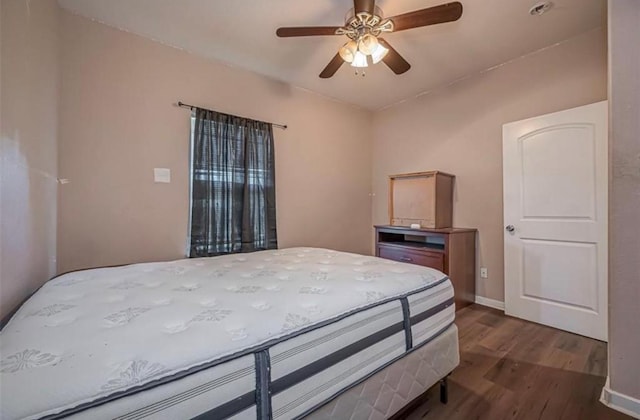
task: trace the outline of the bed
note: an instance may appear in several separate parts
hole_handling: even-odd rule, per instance
[[[0,334],[1,419],[194,419],[388,418],[443,378],[459,364],[458,343],[452,285],[443,273],[429,268],[377,258],[317,248],[292,248],[288,249],[88,270],[65,274],[46,283],[15,314]]]

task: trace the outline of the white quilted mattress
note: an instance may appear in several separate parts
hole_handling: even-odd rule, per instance
[[[266,382],[282,389],[271,402],[274,418],[290,418],[300,415],[335,394],[340,388],[405,353],[405,340],[417,345],[453,323],[453,307],[446,303],[446,310],[416,318],[408,332],[389,329],[403,323],[403,304],[394,298],[420,291],[407,299],[412,314],[453,299],[451,284],[442,273],[432,269],[382,259],[316,248],[291,249],[91,270],[69,273],[48,282],[22,306],[0,334],[0,419],[35,418],[74,413],[74,408],[85,408],[86,418],[111,418],[137,410],[127,418],[166,418],[172,408],[171,418],[189,418],[218,403],[222,406],[240,394],[253,397],[260,374],[254,370],[259,351],[268,349],[270,378]],[[344,358],[333,367],[338,372],[353,372],[338,381],[336,372],[324,379],[323,389],[316,389],[301,378],[305,371],[314,376],[316,384],[323,373],[305,365],[317,359],[386,328],[390,333],[353,357]],[[200,389],[200,398],[189,401],[188,408],[166,402],[177,396],[194,396],[194,389]],[[234,416],[240,418],[256,418],[256,402]],[[355,370],[358,360],[370,360],[376,362]],[[323,396],[310,401],[307,394]],[[366,316],[357,311],[367,307]]]

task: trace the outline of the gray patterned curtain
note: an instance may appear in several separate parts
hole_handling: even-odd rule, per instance
[[[274,151],[272,124],[196,108],[192,150],[192,190],[190,258],[277,248],[276,219]]]

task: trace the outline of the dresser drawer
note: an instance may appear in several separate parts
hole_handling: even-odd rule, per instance
[[[442,271],[444,271],[444,255],[441,253],[425,250],[426,251],[409,249],[405,249],[398,247],[385,246],[379,245],[378,252],[379,257],[387,259],[429,267]]]

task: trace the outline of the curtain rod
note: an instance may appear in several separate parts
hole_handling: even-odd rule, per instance
[[[178,101],[177,104],[179,107],[186,108],[193,110],[197,108],[201,109],[205,109],[206,108],[197,107],[193,105],[187,104],[180,101]],[[289,127],[286,125],[278,124],[269,122],[265,122],[275,127],[285,130]]]

